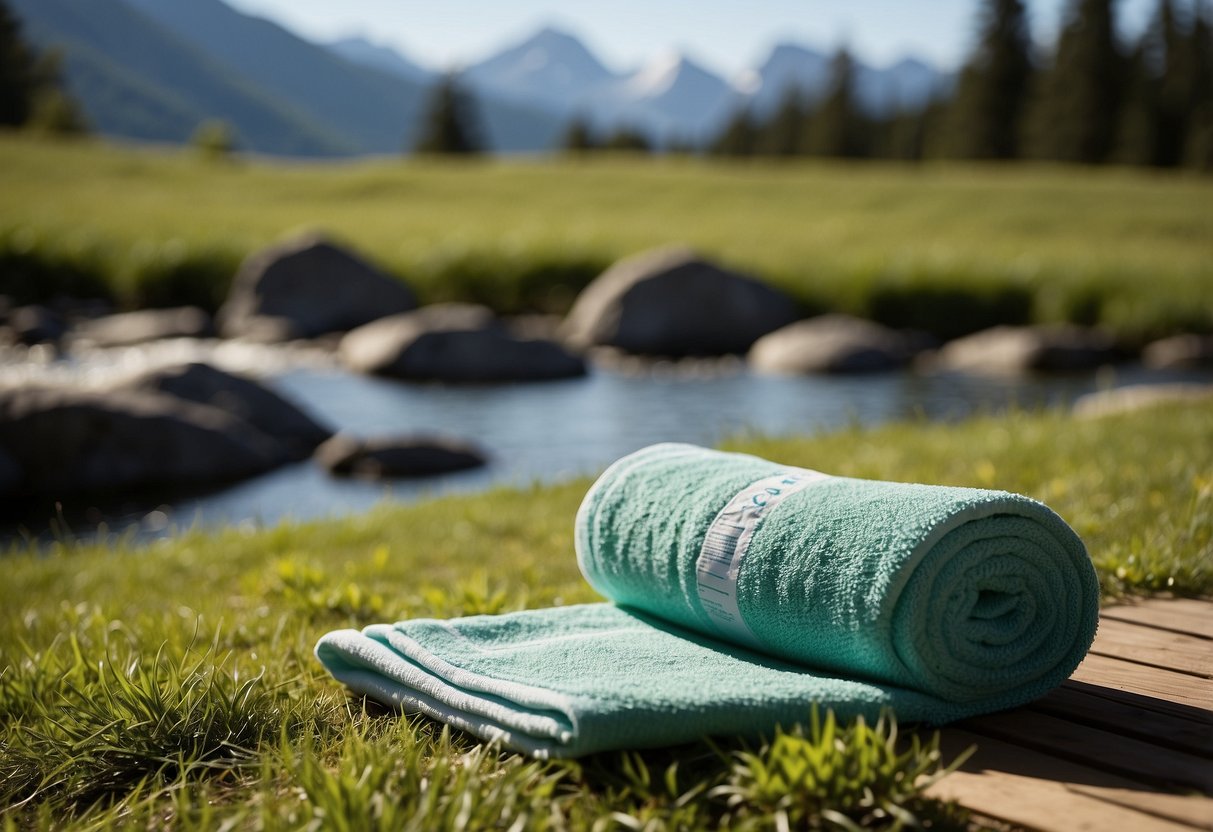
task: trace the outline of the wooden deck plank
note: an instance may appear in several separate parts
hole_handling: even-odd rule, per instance
[[[1198,756],[1213,758],[1213,718],[1199,719],[1205,712],[1133,693],[1071,681],[1029,705],[1031,709],[1074,722],[1112,731]],[[1189,716],[1181,716],[1175,712],[1181,709]],[[1165,706],[1160,713],[1159,704]]]
[[[1123,802],[1122,792],[1077,784],[1068,784],[1066,788],[1077,794],[1086,794],[1106,802],[1147,811],[1158,816],[1174,819],[1181,818],[1183,822],[1201,830],[1213,830],[1213,805],[1204,799],[1181,795],[1143,792],[1134,793],[1131,798],[1132,803]]]
[[[1101,655],[1089,655],[1070,678],[1096,685],[1134,692],[1207,711],[1213,711],[1213,681],[1197,678],[1190,675],[1141,665]]]
[[[1128,602],[1104,608],[1101,613],[1101,618],[1136,623],[1201,637],[1213,640],[1213,601],[1193,599],[1147,599],[1139,601]]]
[[[1096,639],[1091,649],[1093,653],[1213,679],[1213,646],[1208,639],[1128,622],[1119,619],[1103,617]]]
[[[1081,689],[1114,701],[1131,704],[1153,712],[1161,716],[1187,720],[1202,725],[1213,724],[1213,718],[1208,709],[1172,701],[1158,696],[1100,684],[1093,684],[1073,677],[1062,685],[1066,688]]]
[[[1180,789],[1196,789],[1206,794],[1213,794],[1213,763],[1195,755],[1162,747],[1144,740],[1127,737],[1111,731],[1070,722],[1064,719],[1026,709],[1021,709],[964,721],[961,726],[969,731],[1123,776],[1139,782]]]
[[[960,770],[931,788],[932,795],[957,800],[978,814],[1042,830],[1085,829],[1096,830],[1213,829],[1213,649],[1213,601],[1155,599],[1107,608],[1102,614],[1099,634],[1090,654],[1067,683],[1024,709],[974,719],[942,731],[945,755],[953,756],[972,744],[979,750]]]
[[[971,745],[979,746],[975,754],[957,771],[932,786],[928,793],[942,799],[954,799],[978,813],[1016,824],[1042,830],[1131,830],[1145,832],[1156,830],[1184,830],[1207,828],[1213,813],[1213,799],[1199,796],[1172,795],[1148,791],[1132,780],[961,729],[953,728],[942,731],[942,745],[945,755],[951,758]]]

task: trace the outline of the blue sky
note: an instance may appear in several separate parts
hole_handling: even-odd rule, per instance
[[[910,53],[947,68],[957,64],[972,41],[976,0],[686,0],[464,0],[226,0],[234,7],[276,20],[309,38],[325,40],[356,33],[395,47],[426,66],[444,68],[472,62],[544,25],[555,25],[579,35],[610,67],[627,70],[668,49],[684,51],[721,73],[729,76],[759,62],[773,44],[786,39],[824,48],[845,40],[865,60],[884,65]],[[1034,31],[1042,39],[1055,32],[1063,0],[1038,0],[1028,3]],[[1120,0],[1118,5],[1122,27],[1136,32],[1154,8],[1157,0]]]

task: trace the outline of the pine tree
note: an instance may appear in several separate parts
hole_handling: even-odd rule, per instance
[[[1023,3],[1019,0],[986,0],[979,18],[977,47],[961,74],[949,116],[945,149],[953,157],[980,159],[1010,159],[1019,155],[1020,122],[1032,78],[1031,42]]]
[[[229,123],[221,119],[207,119],[199,124],[193,132],[190,143],[202,158],[210,162],[229,160],[236,150],[237,143],[235,132]]]
[[[35,94],[39,84],[36,55],[22,38],[19,23],[4,1],[0,0],[0,126],[21,126],[27,121],[33,109]]]
[[[641,153],[648,153],[652,151],[652,143],[646,135],[637,129],[626,127],[620,127],[607,138],[603,145],[605,149],[618,152]]]
[[[936,97],[917,108],[900,110],[891,116],[871,122],[872,157],[902,161],[920,161],[930,155],[932,142],[937,141],[937,134],[941,132],[941,122],[947,114],[947,101],[940,97]]]
[[[827,94],[819,106],[807,119],[805,150],[812,155],[833,157],[856,158],[868,154],[868,129],[854,99],[854,65],[848,51],[841,47],[832,61],[830,81]]]
[[[1052,160],[1087,163],[1099,163],[1107,160],[1114,145],[1123,89],[1123,60],[1116,44],[1112,0],[1071,0],[1065,24],[1059,38],[1053,63],[1040,84],[1030,123],[1030,142],[1033,155]]]
[[[481,152],[479,121],[474,100],[459,84],[454,74],[447,74],[434,88],[424,117],[421,133],[413,148],[415,153],[434,155],[471,155]]]
[[[1135,47],[1126,60],[1124,70],[1124,98],[1122,103],[1115,146],[1112,159],[1119,164],[1143,166],[1153,164],[1155,153],[1155,130],[1156,85],[1150,71],[1146,54],[1146,47],[1144,37]]]
[[[62,54],[57,50],[50,50],[40,55],[36,61],[35,70],[38,83],[31,100],[31,107],[26,127],[38,133],[60,137],[83,136],[89,132],[89,124],[78,103],[67,91],[62,75]]]
[[[1193,80],[1189,66],[1188,44],[1177,20],[1171,0],[1160,0],[1155,17],[1146,34],[1144,59],[1148,78],[1153,88],[1152,127],[1153,127],[1151,164],[1167,167],[1178,165],[1182,157],[1187,125]]]
[[[1213,58],[1204,4],[1193,4],[1188,24],[1184,24],[1181,11],[1169,0],[1159,0],[1154,16],[1139,40],[1128,63],[1128,80],[1116,156],[1117,161],[1133,164],[1172,167],[1189,162],[1195,148],[1195,156],[1200,157],[1205,122],[1213,105]]]
[[[792,87],[784,95],[778,108],[769,120],[757,128],[755,140],[756,151],[762,154],[780,156],[792,156],[803,152],[805,140],[804,134],[807,112],[803,96],[799,89]]]
[[[756,150],[759,129],[752,115],[747,110],[741,110],[732,117],[718,136],[709,145],[708,152],[714,155],[739,157],[752,155]]]
[[[1184,165],[1204,171],[1213,171],[1213,13],[1204,2],[1197,2],[1193,11],[1193,18],[1188,37],[1189,68],[1192,75],[1192,85],[1190,91],[1189,117],[1186,132],[1184,154]]]
[[[575,153],[582,153],[593,150],[596,146],[593,134],[587,121],[580,117],[575,117],[568,126],[564,134],[561,145],[564,150]]]
[[[667,140],[665,147],[665,154],[672,156],[689,156],[696,155],[699,151],[699,149],[694,141],[684,136],[676,136]]]

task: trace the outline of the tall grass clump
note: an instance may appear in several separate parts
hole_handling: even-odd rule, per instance
[[[268,825],[285,829],[307,824],[347,832],[372,832],[376,830],[543,829],[558,827],[562,813],[557,799],[569,793],[562,783],[566,774],[559,766],[531,761],[502,751],[496,745],[472,743],[424,720],[400,720],[386,726],[358,727],[346,733],[329,754],[310,739],[279,749],[289,781],[297,791],[298,802],[282,804]]]
[[[142,237],[129,245],[87,230],[59,230],[26,224],[0,229],[0,275],[4,279],[3,291],[17,303],[40,303],[66,298],[101,299],[123,309],[195,305],[214,312],[223,302],[244,253],[229,244],[173,238],[159,241]]]
[[[162,242],[143,240],[131,247],[122,259],[119,278],[116,282],[116,302],[125,308],[166,307],[184,305],[198,306],[212,312],[216,311],[226,298],[233,278],[244,254],[232,246],[206,241],[190,244],[178,237]]]
[[[211,776],[252,764],[263,739],[277,734],[284,722],[283,693],[259,675],[228,668],[214,650],[175,652],[163,646],[151,654],[145,641],[122,644],[106,637],[91,642],[72,631],[43,651],[24,647],[21,655],[10,659],[0,680],[0,704],[5,720],[0,758],[0,805],[48,802],[72,810],[121,799],[138,788],[154,788],[182,777]]]
[[[458,301],[484,304],[503,314],[536,313],[558,314],[567,311],[578,293],[609,265],[612,259],[609,254],[563,246],[475,245],[454,242],[443,244],[404,260],[398,270],[409,283],[417,286],[427,302]]]
[[[111,264],[112,248],[95,235],[63,232],[29,225],[0,227],[0,274],[3,278],[3,292],[17,303],[45,302],[63,296],[79,298],[111,298],[115,297],[114,270]]]
[[[886,713],[870,726],[862,717],[841,726],[831,710],[823,718],[814,706],[807,730],[800,725],[789,731],[778,730],[772,740],[757,751],[737,751],[729,781],[713,790],[713,794],[726,798],[738,821],[737,828],[769,828],[771,819],[779,829],[938,828],[965,828],[968,816],[962,810],[924,796],[925,790],[961,765],[973,749],[945,765],[936,734],[925,740],[914,734],[907,743],[899,744],[897,723]]]
[[[865,305],[866,316],[893,328],[919,330],[945,340],[962,336],[996,325],[1022,325],[1030,323],[1033,318],[1033,292],[1021,282],[1011,283],[998,280],[974,281],[955,276],[919,272],[908,276],[873,280]]]

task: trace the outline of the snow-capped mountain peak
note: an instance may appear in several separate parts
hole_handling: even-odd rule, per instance
[[[576,37],[551,27],[546,27],[528,38],[468,68],[463,77],[473,85],[513,99],[541,105],[559,111],[567,109],[569,102],[597,86],[612,81],[615,77]]]
[[[637,96],[655,97],[667,92],[675,85],[680,75],[689,70],[689,60],[679,52],[671,50],[660,54],[627,80],[627,89]]]
[[[574,35],[553,27],[546,27],[468,68],[462,77],[477,93],[538,107],[562,117],[581,116],[603,132],[625,127],[641,130],[657,140],[708,140],[738,109],[749,108],[762,116],[773,112],[790,90],[797,90],[809,100],[818,99],[828,88],[832,55],[790,42],[775,45],[762,65],[726,80],[678,50],[663,52],[634,72],[620,76],[610,70]],[[874,69],[856,61],[855,91],[861,102],[874,112],[884,112],[924,100],[941,76],[937,71],[909,58],[888,68]]]

